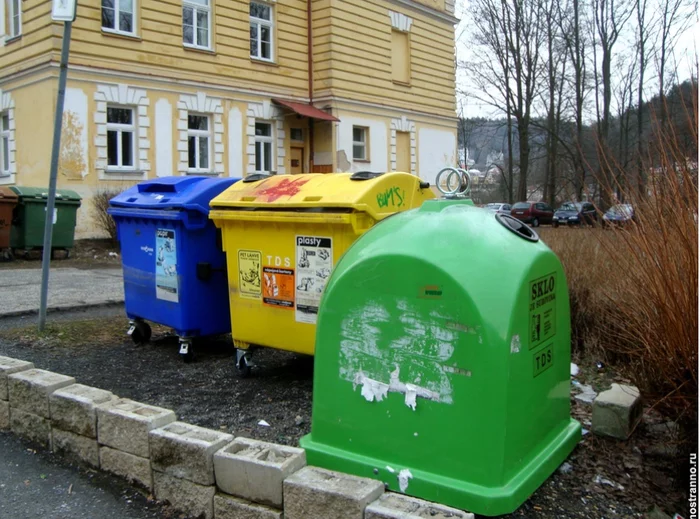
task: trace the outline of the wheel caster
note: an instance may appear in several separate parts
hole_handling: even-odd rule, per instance
[[[191,363],[194,359],[194,353],[191,348],[192,344],[191,343],[191,339],[185,338],[180,338],[180,346],[179,353],[184,363]]]
[[[150,340],[152,331],[150,325],[143,321],[139,320],[137,321],[133,321],[129,324],[131,325],[127,333],[135,344],[139,345],[148,343]]]
[[[236,368],[238,375],[242,378],[246,378],[250,376],[252,363],[250,361],[250,355],[247,350],[237,349],[236,352]]]

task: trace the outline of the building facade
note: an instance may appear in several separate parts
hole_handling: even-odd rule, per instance
[[[174,175],[244,176],[256,172],[288,173],[355,171],[408,171],[432,182],[440,168],[456,163],[454,0],[81,0],[73,26],[60,154],[59,187],[74,189],[84,197],[77,232],[85,238],[96,232],[91,223],[89,198],[99,189],[122,189],[146,179]],[[0,12],[0,185],[47,186],[63,26],[50,20],[51,2],[44,0],[2,0]]]

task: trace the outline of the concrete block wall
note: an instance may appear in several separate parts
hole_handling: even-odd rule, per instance
[[[189,516],[210,519],[378,519],[416,519],[437,518],[472,519],[474,514],[386,491],[382,482],[307,466],[305,450],[231,435],[178,421],[173,411],[121,398],[107,391],[79,384],[71,377],[34,368],[32,363],[0,356],[0,430],[7,430],[89,466],[113,473],[149,490],[157,499],[168,502],[176,509]]]

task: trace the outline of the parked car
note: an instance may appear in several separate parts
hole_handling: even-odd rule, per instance
[[[618,204],[609,208],[603,217],[603,225],[624,225],[634,221],[635,217],[634,209],[631,204]]]
[[[502,214],[506,214],[511,215],[511,205],[506,203],[489,203],[484,206],[485,209],[494,213]]]
[[[551,224],[553,220],[554,211],[548,204],[541,202],[518,202],[512,206],[511,212],[511,216],[517,219],[536,227],[542,224]]]
[[[598,214],[593,204],[589,202],[565,202],[554,214],[552,223],[555,228],[560,225],[580,225],[584,224],[593,225],[598,221]]]

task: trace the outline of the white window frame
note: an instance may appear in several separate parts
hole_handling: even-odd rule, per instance
[[[369,128],[361,126],[353,126],[352,131],[352,140],[353,138],[352,146],[352,150],[353,160],[360,161],[369,161],[369,150],[368,146]],[[363,146],[364,151],[363,157],[355,157],[355,146]],[[355,141],[355,130],[357,129],[362,130],[364,139],[363,141]]]
[[[136,149],[138,145],[138,130],[136,122],[137,112],[133,106],[128,106],[113,104],[107,104],[107,120],[106,124],[107,134],[107,159],[106,172],[137,171],[137,160]],[[131,111],[131,124],[115,123],[110,123],[108,120],[110,108],[127,110]],[[131,133],[132,144],[131,147],[131,165],[124,165],[122,162],[122,135],[126,132]],[[109,164],[109,131],[117,131],[117,165]]]
[[[182,26],[183,32],[183,46],[190,48],[209,50],[212,49],[212,0],[206,0],[206,5],[191,1],[183,0],[182,10],[183,18]],[[197,20],[197,14],[200,12],[204,12],[207,16],[207,44],[203,45],[198,41]],[[192,28],[193,32],[192,37],[192,43],[186,42],[185,40],[184,9],[192,9]]]
[[[0,29],[0,34],[4,35],[5,42],[19,37],[22,35],[22,0],[0,0],[3,3],[0,7],[0,20],[1,24]],[[18,29],[15,33],[14,26],[15,17],[18,22]],[[6,27],[9,27],[9,31],[5,33]]]
[[[11,147],[10,116],[9,111],[2,111],[0,114],[0,177],[10,177],[12,173],[11,170],[10,151]],[[7,124],[5,127],[5,117],[7,120]]]
[[[258,60],[269,62],[274,62],[275,57],[274,46],[274,9],[272,5],[266,2],[254,1],[250,1],[251,5],[255,4],[264,6],[269,8],[270,15],[270,19],[268,20],[256,17],[250,15],[250,24],[251,28],[255,25],[257,34],[257,48],[255,54],[251,53],[251,58]],[[270,39],[270,57],[268,58],[262,56],[262,40],[261,36],[263,27],[267,27],[269,29]]]
[[[187,174],[210,174],[214,172],[212,150],[212,142],[213,138],[212,125],[212,117],[208,114],[196,112],[188,112],[188,122],[190,116],[204,117],[207,121],[207,130],[194,129],[190,129],[188,123],[187,134],[188,157],[187,166]],[[200,141],[203,137],[207,139],[207,166],[201,168]],[[189,149],[190,137],[195,137],[195,167],[189,166]]]
[[[136,29],[137,17],[136,13],[137,3],[138,0],[129,0],[131,3],[131,11],[132,19],[131,23],[132,29],[131,31],[127,31],[120,28],[121,0],[114,0],[114,8],[112,8],[114,12],[114,28],[101,26],[102,31],[110,33],[132,36],[136,35]],[[102,16],[102,12],[105,8],[101,3],[105,0],[100,0],[101,9],[100,16]]]
[[[270,127],[270,136],[258,136],[256,131],[254,142],[255,140],[255,173],[273,173],[275,170],[275,155],[274,151],[275,137],[275,124],[271,121],[260,121],[256,120],[254,125],[263,124]],[[264,157],[265,147],[269,144],[270,169],[268,170],[264,168]],[[261,156],[261,161],[260,168],[257,159],[259,145],[262,151]]]

